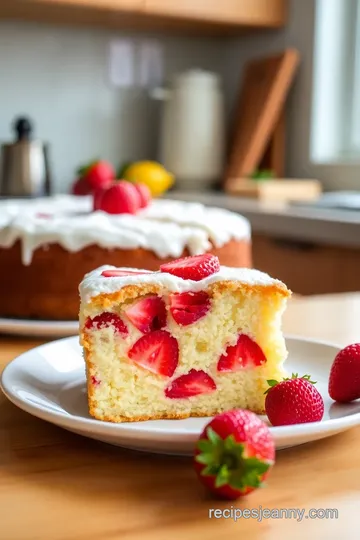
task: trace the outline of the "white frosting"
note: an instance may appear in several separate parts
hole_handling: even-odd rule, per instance
[[[167,273],[160,272],[150,272],[144,270],[125,268],[116,268],[112,266],[105,265],[87,274],[84,278],[79,287],[80,296],[82,302],[87,303],[92,298],[100,294],[106,294],[113,293],[128,285],[145,284],[153,284],[161,288],[177,293],[189,291],[195,292],[206,289],[212,283],[224,281],[238,281],[245,284],[263,286],[277,285],[284,288],[284,284],[280,281],[272,278],[267,274],[254,269],[240,268],[234,268],[221,266],[220,271],[200,281],[186,280],[177,277]],[[147,274],[120,276],[122,277],[105,277],[101,275],[104,270],[115,270],[113,269],[128,271],[143,271]]]
[[[250,223],[242,216],[222,209],[206,207],[202,204],[160,199],[153,200],[149,207],[141,211],[136,215],[123,214],[119,215],[110,215],[100,211],[92,212],[92,196],[78,197],[70,195],[58,195],[53,197],[28,200],[0,200],[0,247],[10,248],[17,240],[21,240],[23,264],[27,265],[31,263],[33,253],[38,247],[56,243],[71,252],[78,251],[89,245],[95,244],[105,248],[143,248],[151,250],[160,258],[181,256],[186,247],[192,256],[209,251],[212,243],[215,247],[221,247],[232,239],[240,240],[249,239],[251,235]]]

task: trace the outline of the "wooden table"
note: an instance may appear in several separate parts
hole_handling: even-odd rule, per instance
[[[195,478],[190,459],[142,454],[109,446],[74,435],[32,417],[16,408],[0,395],[0,540],[7,540],[135,540],[142,539],[157,540],[243,538],[272,540],[289,539],[359,540],[360,531],[356,524],[359,520],[360,490],[360,428],[311,444],[279,452],[276,463],[266,488],[259,490],[241,502],[231,503],[215,501],[206,496]],[[285,332],[324,339],[343,345],[360,340],[360,294],[292,299],[285,317]],[[209,518],[209,509],[256,509],[260,508],[338,509],[338,519],[305,519],[299,522],[293,519],[264,519],[260,522],[253,519]],[[38,341],[16,338],[1,338],[0,343],[0,368],[4,366],[19,353],[37,345]]]

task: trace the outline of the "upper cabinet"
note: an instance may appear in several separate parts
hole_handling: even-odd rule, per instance
[[[47,22],[77,24],[87,24],[125,28],[154,29],[166,31],[177,29],[192,30],[199,33],[205,32],[225,34],[230,33],[237,33],[243,29],[260,28],[278,28],[285,25],[287,12],[287,0],[0,0],[0,19],[37,20]]]
[[[28,3],[48,5],[54,4],[52,5],[75,7],[82,7],[86,9],[93,8],[98,9],[98,8],[114,10],[133,10],[142,9],[145,5],[145,0],[39,0],[32,2],[31,0]]]
[[[196,21],[204,23],[216,23],[222,25],[227,25],[243,27],[278,27],[284,24],[286,16],[286,2],[283,0],[183,0],[179,1],[165,0],[145,0],[145,9],[147,13],[190,21]]]

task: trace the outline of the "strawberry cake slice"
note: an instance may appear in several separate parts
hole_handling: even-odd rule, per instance
[[[80,341],[83,347],[86,365],[89,409],[91,415],[101,421],[124,422],[168,418],[185,418],[191,416],[209,416],[237,407],[248,409],[257,413],[264,412],[265,392],[268,388],[267,379],[278,380],[284,376],[283,366],[287,353],[281,329],[281,320],[290,292],[284,284],[257,270],[221,267],[218,258],[211,253],[177,260],[164,264],[155,273],[144,270],[104,266],[87,274],[80,285],[81,304],[80,311]]]

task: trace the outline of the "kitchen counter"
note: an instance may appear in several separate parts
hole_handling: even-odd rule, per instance
[[[263,234],[270,236],[322,244],[356,248],[360,248],[360,211],[349,210],[327,209],[297,204],[266,202],[227,195],[220,192],[190,192],[175,190],[166,194],[167,198],[179,199],[186,201],[196,201],[211,206],[216,206],[240,213],[249,219],[254,233]]]

